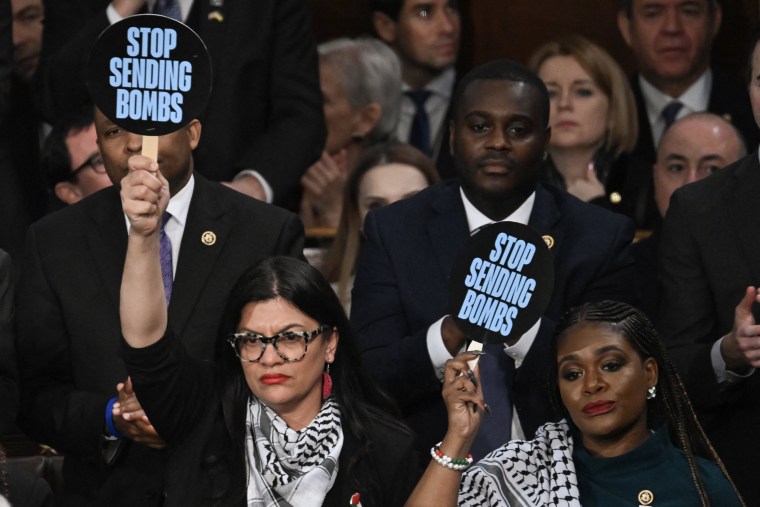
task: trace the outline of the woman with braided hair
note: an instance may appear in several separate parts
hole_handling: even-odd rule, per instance
[[[557,325],[554,343],[557,368],[552,368],[549,381],[550,393],[566,417],[561,422],[543,424],[532,441],[512,441],[493,451],[459,477],[472,461],[467,454],[482,417],[488,417],[477,377],[470,371],[467,362],[477,356],[465,353],[446,364],[443,393],[448,408],[449,428],[444,440],[430,451],[433,459],[406,506],[426,505],[495,506],[513,505],[655,506],[670,505],[734,506],[744,505],[720,460],[697,421],[682,384],[651,323],[641,311],[622,303],[606,301],[570,309]]]

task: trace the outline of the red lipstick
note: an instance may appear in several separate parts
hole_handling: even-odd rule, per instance
[[[282,383],[288,380],[290,377],[286,375],[270,373],[271,374],[265,374],[260,377],[260,381],[264,384],[270,385],[274,385]]]
[[[612,410],[615,405],[615,401],[605,400],[598,400],[600,401],[591,402],[587,404],[583,407],[583,411],[585,414],[594,416],[606,413]]]

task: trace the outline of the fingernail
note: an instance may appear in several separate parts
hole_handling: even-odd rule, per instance
[[[473,355],[480,356],[487,355],[487,352],[475,350],[471,351],[468,351],[468,353]]]

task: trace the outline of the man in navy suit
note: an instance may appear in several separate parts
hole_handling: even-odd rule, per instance
[[[124,131],[96,110],[95,122],[98,144],[107,173],[114,184],[33,224],[27,234],[25,263],[19,288],[16,344],[21,381],[21,427],[33,437],[64,453],[65,505],[161,505],[163,498],[163,468],[167,450],[148,421],[111,415],[109,401],[116,398],[123,403],[132,398],[128,385],[117,389],[117,383],[125,383],[127,372],[120,357],[119,290],[127,244],[128,229],[119,194],[119,183],[129,170],[151,162],[140,155],[143,137]],[[173,282],[168,310],[170,324],[194,358],[212,359],[217,330],[227,295],[242,272],[258,260],[273,255],[302,256],[303,227],[295,215],[243,195],[195,174],[192,152],[200,140],[201,124],[195,119],[179,131],[158,138],[158,168],[169,182],[171,195],[164,229],[169,242],[167,276]]]
[[[440,394],[440,370],[445,362],[464,348],[467,338],[448,315],[447,278],[458,251],[476,229],[489,223],[506,220],[527,224],[545,239],[553,258],[556,274],[555,289],[544,318],[518,340],[490,354],[499,355],[500,367],[507,371],[502,395],[511,399],[511,421],[503,420],[504,438],[532,437],[537,427],[553,417],[546,388],[547,368],[555,361],[548,346],[554,322],[567,307],[598,299],[632,300],[632,260],[629,248],[633,235],[633,224],[626,218],[582,202],[563,191],[538,185],[539,170],[550,138],[548,93],[542,81],[530,71],[512,61],[500,60],[480,66],[465,76],[455,91],[449,141],[459,179],[440,183],[406,200],[369,213],[364,225],[366,240],[360,254],[353,294],[352,320],[357,327],[366,365],[377,380],[394,396],[418,438],[421,452],[425,452],[445,434],[446,414]]]

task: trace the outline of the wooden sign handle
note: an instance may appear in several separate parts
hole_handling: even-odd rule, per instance
[[[157,161],[158,147],[158,136],[143,136],[142,146],[142,150],[141,154],[146,157],[154,161]]]

